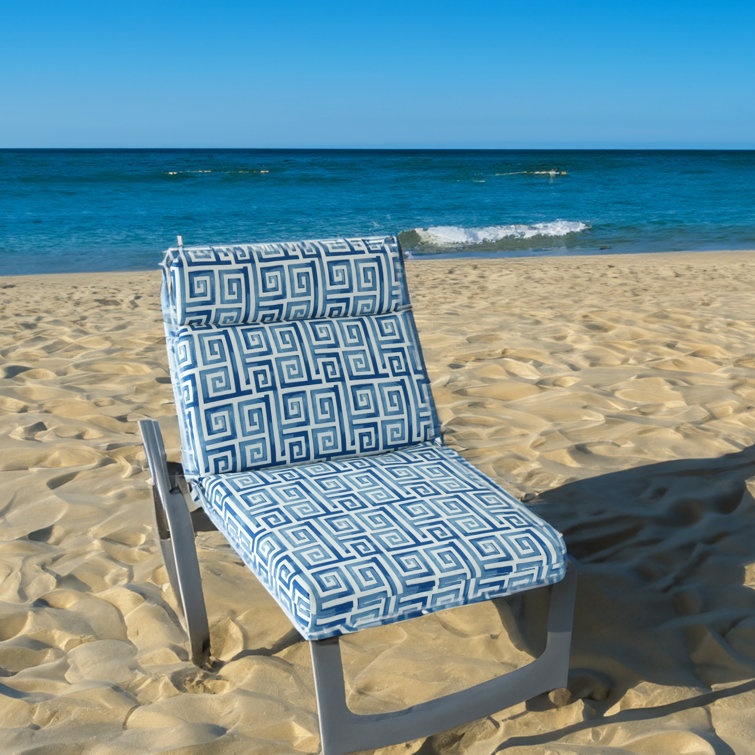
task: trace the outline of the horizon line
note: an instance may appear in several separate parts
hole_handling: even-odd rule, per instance
[[[198,150],[235,151],[382,151],[388,152],[447,151],[755,151],[755,144],[751,146],[720,145],[716,146],[666,146],[662,145],[608,146],[514,146],[497,147],[485,146],[347,146],[277,146],[271,147],[249,146],[168,146],[153,145],[65,146],[8,146],[0,145],[0,151],[151,151],[159,150],[172,151]]]

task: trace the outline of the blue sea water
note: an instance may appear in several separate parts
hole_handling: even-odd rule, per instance
[[[526,256],[654,251],[755,248],[755,151],[487,150],[483,151],[365,150],[0,150],[0,274],[112,270],[152,269],[180,233],[186,245],[398,233],[408,255],[420,258],[439,256]]]

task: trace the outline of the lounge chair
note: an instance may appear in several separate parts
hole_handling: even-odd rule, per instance
[[[165,252],[162,301],[169,361],[181,436],[183,467],[167,464],[159,427],[153,419],[140,423],[155,494],[157,528],[168,574],[186,622],[194,664],[208,664],[210,640],[187,498],[200,506],[310,644],[323,752],[332,755],[395,744],[457,726],[566,684],[576,575],[559,533],[443,443],[408,298],[402,254],[397,239],[380,237],[225,246],[176,247]],[[528,665],[474,687],[390,714],[356,715],[347,708],[338,638],[343,634],[540,587],[551,589],[546,650]]]

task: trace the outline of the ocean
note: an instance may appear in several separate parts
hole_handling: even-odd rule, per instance
[[[179,233],[186,245],[397,233],[408,256],[416,258],[534,256],[755,248],[755,151],[575,150],[386,150],[116,149],[112,150],[0,150],[0,275],[85,271],[153,269]]]

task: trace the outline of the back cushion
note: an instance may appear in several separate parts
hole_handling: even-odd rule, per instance
[[[437,419],[407,297],[400,251],[394,239],[376,241],[308,242],[297,251],[294,244],[235,247],[249,257],[243,264],[235,253],[228,267],[202,264],[202,279],[222,292],[223,271],[230,268],[240,287],[234,289],[234,307],[216,306],[196,285],[191,289],[188,258],[198,250],[171,250],[166,272],[169,276],[163,294],[169,357],[182,434],[184,466],[189,475],[215,474],[382,452],[433,439],[439,435]],[[280,296],[271,296],[269,286],[258,285],[274,270],[268,251],[277,246],[289,262],[307,256],[304,278],[297,279],[298,262],[279,265],[274,276]],[[330,265],[329,250],[338,249],[338,265]],[[306,286],[296,286],[296,280],[306,280]],[[357,290],[350,293],[344,281]]]

